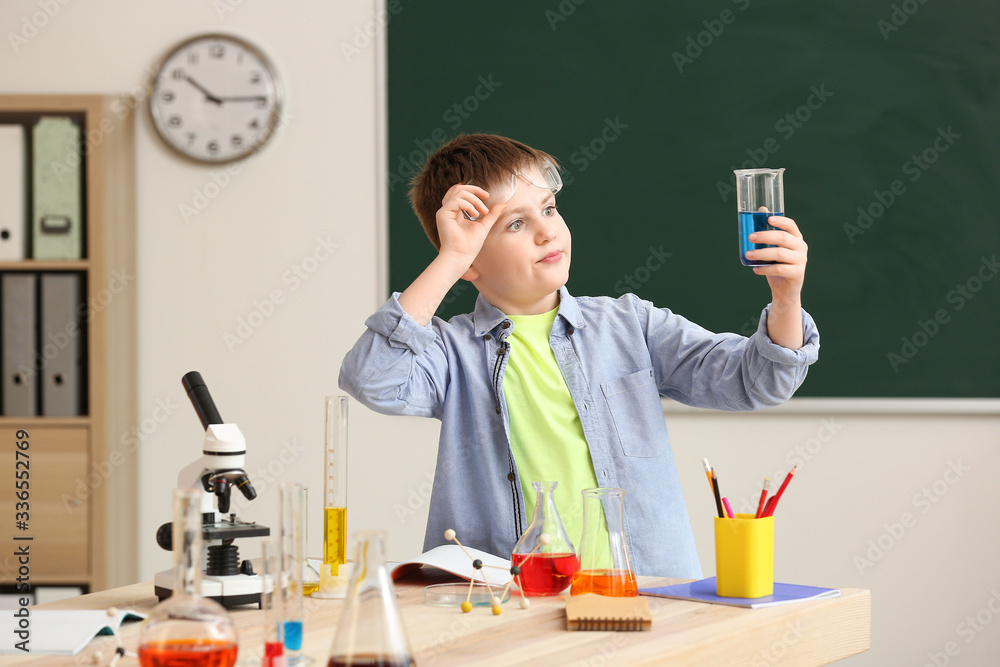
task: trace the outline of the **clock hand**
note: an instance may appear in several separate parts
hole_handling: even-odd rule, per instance
[[[191,77],[189,76],[185,76],[186,80],[205,95],[207,101],[220,105],[222,104],[222,100],[219,98],[214,96],[206,89]]]
[[[232,101],[237,102],[254,101],[258,102],[267,100],[267,96],[235,96],[218,98],[218,102],[223,102]]]

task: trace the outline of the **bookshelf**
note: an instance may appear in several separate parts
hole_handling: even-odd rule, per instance
[[[16,528],[15,478],[11,473],[0,478],[0,549],[0,582],[6,588],[14,583],[18,567],[14,555],[15,545],[30,544],[30,584],[39,585],[82,586],[93,592],[136,580],[137,491],[135,484],[138,452],[127,436],[139,421],[136,397],[136,328],[134,126],[138,105],[129,98],[94,95],[0,95],[0,123],[22,123],[30,134],[32,118],[48,115],[74,117],[81,126],[79,157],[82,171],[82,255],[80,259],[0,260],[0,274],[80,274],[86,306],[81,305],[82,408],[77,416],[0,415],[0,455],[4,471],[15,467],[20,431],[28,433],[30,527],[23,531]],[[31,536],[31,542],[14,540],[18,536]]]

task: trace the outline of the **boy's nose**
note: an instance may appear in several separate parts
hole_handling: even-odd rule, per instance
[[[536,236],[536,242],[539,243],[550,241],[557,236],[557,228],[554,222],[551,218],[541,218],[539,223],[536,227],[537,231]]]

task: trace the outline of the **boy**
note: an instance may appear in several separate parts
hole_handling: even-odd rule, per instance
[[[701,571],[662,413],[660,394],[689,405],[727,410],[751,410],[779,404],[791,396],[818,355],[818,332],[799,304],[808,250],[793,219],[775,216],[769,221],[777,230],[756,233],[750,240],[777,246],[754,251],[750,258],[780,263],[753,268],[767,277],[773,296],[754,335],[715,334],[631,294],[620,297],[573,297],[567,292],[572,237],[554,202],[562,183],[553,157],[511,139],[492,135],[459,136],[436,151],[412,182],[411,203],[439,254],[402,294],[396,294],[365,322],[368,328],[343,361],[339,386],[370,408],[383,413],[432,416],[442,423],[424,550],[444,543],[444,530],[454,528],[465,544],[506,557],[526,527],[534,502],[532,481],[558,480],[556,500],[571,540],[579,548],[581,489],[598,486],[625,488],[625,531],[637,575],[701,578]],[[432,315],[459,278],[473,282],[480,294],[474,312],[444,321]]]

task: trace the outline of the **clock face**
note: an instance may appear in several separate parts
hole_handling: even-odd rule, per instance
[[[193,38],[177,46],[166,58],[160,67],[150,99],[150,108],[155,127],[163,139],[173,148],[188,157],[202,162],[219,163],[240,159],[260,148],[274,132],[282,102],[279,81],[272,66],[263,54],[252,45],[231,35],[209,34]]]

